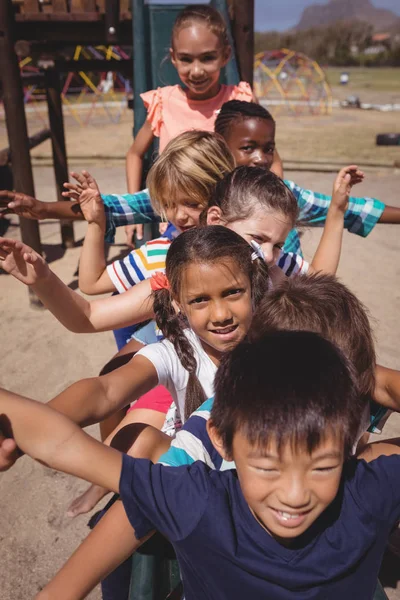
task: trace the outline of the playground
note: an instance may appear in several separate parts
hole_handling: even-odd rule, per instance
[[[126,192],[125,155],[132,141],[132,127],[137,132],[146,114],[139,105],[139,91],[152,88],[168,75],[168,67],[154,75],[154,66],[162,62],[163,41],[151,55],[153,80],[146,80],[146,68],[135,74],[137,87],[134,97],[126,70],[132,67],[131,54],[115,38],[113,15],[105,13],[108,34],[100,46],[97,33],[84,45],[72,45],[65,67],[50,65],[49,71],[58,78],[53,88],[43,87],[43,77],[51,83],[50,76],[27,55],[18,63],[23,72],[32,74],[32,84],[23,84],[28,136],[48,127],[50,110],[51,137],[30,151],[35,197],[45,201],[57,200],[61,179],[70,170],[87,169],[96,178],[103,194]],[[87,487],[85,482],[49,469],[23,456],[14,468],[0,474],[2,505],[0,525],[2,547],[0,600],[25,600],[33,597],[52,577],[88,533],[87,522],[92,513],[71,520],[65,514],[70,501]],[[357,195],[376,197],[391,205],[400,207],[400,148],[375,146],[376,134],[397,130],[399,112],[365,111],[333,107],[318,111],[283,110],[279,104],[269,106],[267,96],[263,101],[277,120],[277,146],[284,163],[285,177],[306,188],[330,194],[335,171],[356,159],[366,173],[366,180],[357,190]],[[45,402],[77,380],[96,375],[115,352],[115,342],[111,332],[93,335],[69,333],[47,310],[30,306],[28,289],[0,270],[0,296],[7,299],[2,306],[1,386]],[[338,275],[370,310],[377,345],[378,360],[388,367],[399,369],[398,351],[400,300],[398,289],[398,228],[394,225],[377,225],[367,240],[345,233],[343,247],[343,256]],[[71,289],[78,290],[77,267],[87,224],[79,221],[73,224],[74,243],[63,247],[59,221],[50,220],[39,224],[38,231],[42,250],[52,269]],[[370,101],[399,102],[397,93],[387,82],[392,79],[388,74],[370,89],[364,77],[353,73],[348,91]],[[400,600],[400,559],[387,552],[380,576],[389,600]],[[321,229],[304,229],[302,243],[306,259],[312,258],[321,235]],[[9,216],[0,222],[3,235],[19,240],[23,234],[17,216]],[[108,261],[127,255],[123,228],[119,228],[115,243],[106,248]],[[250,54],[242,52],[243,63],[233,62],[223,75],[231,82],[245,71]],[[381,438],[400,437],[400,415],[391,415]],[[9,146],[4,109],[0,106],[0,150]],[[14,176],[21,190],[33,194],[26,172],[18,167]],[[119,32],[124,42],[132,35],[130,17],[126,12]],[[343,100],[344,91],[336,85],[337,72],[329,73],[334,99]],[[145,44],[141,39],[142,56],[137,53],[136,63],[147,68],[150,58],[142,54]],[[101,600],[100,587],[87,596],[90,600]],[[98,426],[91,426],[87,432],[99,439]],[[109,62],[110,68],[99,71],[99,61]],[[49,89],[57,92],[57,102],[50,98]],[[68,2],[68,7],[80,6],[80,2]],[[86,5],[105,6],[93,0]],[[117,62],[126,62],[120,73]],[[92,27],[101,25],[93,17]]]

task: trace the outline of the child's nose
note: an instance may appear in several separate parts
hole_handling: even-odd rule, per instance
[[[264,244],[263,243],[262,248],[265,258],[265,262],[266,262],[268,266],[273,266],[275,263],[275,259],[273,246],[270,244]]]
[[[231,313],[228,306],[226,302],[214,302],[212,307],[211,318],[212,323],[217,324],[222,324],[226,323],[231,320]]]
[[[202,66],[199,62],[195,61],[192,66],[192,75],[197,76],[199,76],[203,74],[203,70]]]
[[[310,495],[308,487],[304,484],[303,478],[299,477],[292,477],[286,481],[284,488],[282,491],[282,496],[280,499],[283,505],[289,508],[294,509],[300,509],[304,508],[309,505],[310,499]]]
[[[254,153],[253,160],[253,166],[255,166],[263,168],[268,168],[268,161],[266,155],[261,151]]]

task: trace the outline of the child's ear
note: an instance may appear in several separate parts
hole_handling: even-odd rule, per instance
[[[174,67],[177,68],[177,63],[174,50],[173,48],[169,48],[169,53],[170,59]]]
[[[226,451],[221,438],[218,431],[215,427],[213,423],[212,419],[209,419],[206,424],[207,432],[214,447],[223,459],[231,462],[232,458]]]
[[[207,225],[218,225],[222,224],[222,212],[219,206],[213,206],[208,209],[207,214]]]
[[[224,50],[223,66],[226,66],[230,59],[232,54],[232,50],[231,46],[227,46],[229,47],[225,47]]]

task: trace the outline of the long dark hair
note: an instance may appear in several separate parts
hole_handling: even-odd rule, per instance
[[[191,229],[181,234],[173,241],[168,251],[166,262],[166,273],[170,288],[154,291],[154,310],[157,324],[167,339],[173,344],[182,365],[189,373],[189,379],[186,391],[185,404],[185,418],[189,417],[192,412],[197,409],[206,398],[202,387],[197,377],[197,363],[192,347],[183,330],[189,326],[183,316],[175,311],[172,303],[173,299],[180,300],[182,293],[182,283],[184,279],[184,271],[191,263],[213,263],[229,258],[235,261],[238,270],[246,274],[250,280],[253,306],[256,307],[268,288],[268,269],[264,261],[257,259],[252,261],[252,249],[242,237],[225,227],[221,226],[210,226]]]

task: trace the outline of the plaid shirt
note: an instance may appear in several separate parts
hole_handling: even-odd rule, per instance
[[[344,225],[345,229],[360,236],[365,237],[370,233],[380,218],[386,205],[377,199],[367,197],[365,198],[350,197],[348,209],[345,214]],[[322,226],[324,225],[331,200],[331,196],[326,195],[301,188],[293,182],[288,180],[284,180],[285,183],[295,196],[300,210],[300,221],[316,226]],[[285,242],[284,251],[301,254],[300,241],[297,230],[293,229],[289,234]]]
[[[102,195],[106,214],[106,228],[105,241],[112,243],[115,237],[116,227],[133,224],[143,224],[155,222],[160,222],[160,218],[154,212],[147,189],[133,194],[118,195],[118,194]]]
[[[147,189],[135,194],[115,195],[102,196],[105,207],[107,221],[106,234],[106,242],[113,242],[116,227],[131,224],[159,222],[160,218],[154,213]],[[349,197],[349,207],[345,214],[344,226],[352,233],[365,237],[370,233],[381,216],[386,205],[377,199]],[[292,181],[285,180],[285,184],[293,193],[298,203],[300,210],[300,220],[315,226],[324,226],[331,199],[329,196],[301,188]],[[287,237],[283,251],[301,255],[301,248],[299,235],[297,230],[293,229]]]

